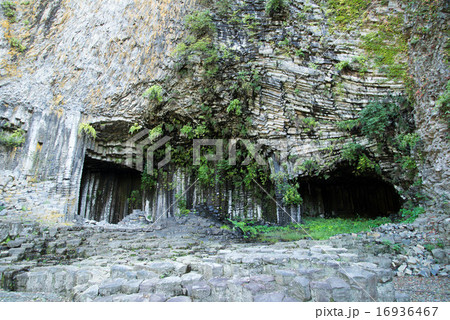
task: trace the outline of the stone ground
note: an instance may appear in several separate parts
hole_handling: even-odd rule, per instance
[[[272,244],[256,243],[244,243],[237,234],[224,228],[218,220],[192,215],[185,217],[172,218],[152,225],[136,216],[135,221],[131,218],[116,226],[93,222],[75,226],[46,226],[9,217],[0,217],[0,243],[9,237],[0,247],[1,301],[166,301],[170,302],[197,301],[413,301],[448,301],[448,250],[436,248],[430,251],[419,245],[426,239],[439,243],[437,236],[410,226],[385,225],[370,233],[337,236],[327,241],[305,240]]]

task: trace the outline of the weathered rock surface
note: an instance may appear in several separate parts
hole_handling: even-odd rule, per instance
[[[88,169],[85,156],[109,166],[125,162],[130,125],[147,117],[148,103],[142,96],[143,91],[153,84],[169,84],[164,93],[178,92],[161,110],[153,110],[158,121],[169,114],[182,119],[199,116],[199,73],[187,80],[178,79],[173,68],[175,61],[172,51],[185,35],[184,18],[189,11],[199,8],[197,1],[124,1],[103,3],[68,1],[49,2],[42,0],[27,4],[17,4],[15,24],[7,19],[1,26],[0,52],[3,65],[0,82],[0,124],[3,130],[24,129],[26,140],[22,147],[11,149],[1,146],[0,159],[4,167],[0,174],[0,193],[6,206],[2,214],[24,211],[50,221],[73,220],[77,213],[90,220],[118,222],[127,214],[125,190],[134,186],[132,177],[114,176],[107,178],[86,171],[83,181],[83,167]],[[290,179],[310,174],[298,164],[308,160],[323,166],[340,159],[343,144],[351,141],[359,143],[372,153],[380,164],[383,178],[401,189],[401,183],[394,181],[392,173],[398,166],[392,157],[379,153],[374,142],[360,136],[353,137],[337,128],[337,121],[355,118],[356,113],[372,99],[402,93],[405,84],[390,79],[370,64],[363,74],[352,63],[346,72],[336,71],[335,64],[345,61],[352,61],[365,54],[359,45],[360,35],[371,31],[363,29],[350,33],[330,29],[333,23],[324,6],[300,0],[292,1],[288,11],[290,17],[304,16],[305,21],[295,18],[287,25],[266,16],[263,1],[238,1],[230,2],[239,17],[237,24],[230,17],[212,13],[217,30],[216,44],[236,55],[238,59],[226,72],[233,72],[241,68],[259,72],[261,89],[249,106],[248,115],[252,123],[248,134],[266,148],[269,155],[279,152],[292,161],[285,161],[285,169]],[[444,134],[445,126],[434,110],[435,101],[442,91],[448,70],[444,63],[444,50],[430,52],[445,44],[448,9],[443,8],[425,40],[409,48],[411,55],[410,69],[418,87],[423,91],[416,104],[415,118],[425,145],[425,163],[420,169],[424,183],[440,211],[448,210],[448,201],[439,197],[448,197],[449,146]],[[173,192],[157,187],[142,206],[150,220],[172,216],[180,210],[173,204],[177,193],[187,190],[192,181],[181,172],[174,172],[171,183],[177,186]],[[282,211],[271,208],[270,216],[255,198],[238,190],[219,190],[226,198],[227,214],[261,218],[263,214],[279,221]],[[223,84],[217,89],[220,97],[210,105],[218,120],[227,121],[225,109],[232,97]],[[373,23],[379,23],[391,14],[403,10],[395,0],[373,9],[378,13],[371,18]],[[91,123],[99,133],[95,142],[78,133],[80,123]],[[193,188],[189,197],[195,203],[212,202],[212,194]],[[26,47],[23,53],[11,48],[9,41],[11,37],[20,39]],[[300,221],[300,208],[291,208],[292,220]],[[315,119],[314,129],[306,127],[303,120],[311,117]],[[323,213],[318,203],[308,209]],[[425,52],[433,59],[423,58]]]
[[[402,228],[395,225],[382,226],[373,233],[364,233],[356,235],[339,235],[327,241],[302,240],[294,242],[273,244],[239,243],[228,235],[214,235],[202,233],[210,227],[188,229],[190,219],[196,226],[201,218],[204,225],[216,223],[212,220],[191,215],[177,220],[168,219],[165,227],[159,230],[145,229],[127,229],[117,226],[104,227],[88,225],[75,227],[60,226],[51,235],[48,229],[35,223],[23,224],[20,232],[15,236],[27,239],[26,234],[34,234],[34,238],[23,242],[19,248],[2,247],[0,259],[0,272],[2,279],[2,289],[15,292],[10,296],[20,298],[18,292],[54,294],[64,300],[77,301],[276,301],[393,301],[402,301],[408,298],[393,289],[393,277],[406,274],[400,266],[404,263],[416,276],[426,269],[429,277],[434,267],[441,279],[448,279],[448,264],[427,264],[427,257],[433,255],[428,249],[419,254],[416,250],[423,236],[408,224]],[[396,242],[390,245],[379,239],[386,234],[392,235]],[[18,229],[17,224],[1,222],[0,225],[9,230]],[[70,247],[71,239],[81,239],[76,251]],[[43,242],[45,250],[35,251],[38,242]],[[433,253],[440,257],[442,250],[447,253],[445,249],[434,249]],[[393,245],[399,243],[402,252],[395,251]],[[55,253],[57,249],[66,249],[64,254]],[[407,246],[401,242],[405,239],[411,240]],[[17,249],[23,249],[20,255],[15,254]],[[427,240],[433,240],[433,235],[428,235]]]

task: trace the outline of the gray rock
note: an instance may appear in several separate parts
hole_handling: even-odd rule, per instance
[[[195,283],[188,286],[188,295],[194,299],[195,300],[201,301],[205,299],[211,295],[211,288],[205,281],[201,281],[196,283]]]
[[[110,272],[111,278],[118,278],[129,279],[129,275],[133,270],[133,268],[128,266],[120,265],[114,265],[113,267],[112,265]]]
[[[254,302],[283,302],[285,297],[285,294],[281,292],[275,292],[271,293],[266,293],[258,295],[257,294],[254,298]]]
[[[322,281],[312,281],[310,284],[311,295],[314,302],[330,302],[332,298],[332,293],[330,285],[326,282]]]
[[[97,285],[93,285],[84,291],[80,296],[80,301],[87,301],[94,300],[99,294],[99,286]]]
[[[275,278],[276,282],[280,285],[288,285],[297,275],[294,271],[286,270],[276,270],[275,273]]]
[[[167,300],[166,302],[192,302],[191,298],[186,296],[176,296],[174,297],[173,297]]]
[[[326,280],[327,284],[329,285],[331,289],[332,299],[337,302],[347,302],[351,300],[351,298],[350,285],[340,278],[333,277]]]
[[[124,283],[121,288],[121,292],[128,295],[138,293],[140,288],[140,286],[143,281],[143,280],[138,279],[136,280],[131,280]]]
[[[309,301],[311,298],[311,293],[310,282],[307,278],[300,276],[296,276],[290,283],[288,287],[288,294],[292,297],[299,301]]]
[[[156,287],[159,282],[159,280],[158,278],[155,278],[151,279],[145,280],[140,284],[139,289],[139,293],[155,293]]]
[[[7,245],[8,248],[17,248],[21,247],[21,246],[24,242],[24,240],[12,240],[8,242]]]
[[[181,277],[172,276],[160,280],[156,285],[156,293],[161,294],[167,296],[174,296],[181,295],[182,291],[181,282]]]
[[[139,294],[131,294],[129,295],[123,295],[113,296],[113,302],[148,302],[148,298],[147,300],[143,295]]]
[[[410,302],[410,296],[408,294],[396,292],[395,295],[395,301],[398,302]]]
[[[116,280],[111,280],[107,282],[100,285],[99,288],[99,295],[104,296],[108,296],[116,294],[121,292],[122,285],[127,281],[124,279],[114,279]]]
[[[445,251],[445,250],[438,248],[432,250],[432,254],[434,258],[437,262],[438,263],[442,264],[446,264],[448,259],[447,255]]]
[[[185,287],[194,283],[201,281],[203,278],[204,277],[200,274],[193,272],[189,272],[191,273],[183,274],[181,277],[182,285]]]
[[[164,302],[168,299],[164,296],[159,294],[153,294],[148,298],[149,302]]]
[[[175,265],[173,263],[169,262],[155,262],[148,264],[148,266],[147,266],[149,270],[161,275],[172,275],[175,269]]]

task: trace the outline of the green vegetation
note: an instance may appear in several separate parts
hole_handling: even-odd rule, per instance
[[[87,123],[80,123],[78,130],[78,134],[80,135],[83,133],[89,136],[95,140],[97,136],[97,133],[94,127]]]
[[[350,119],[348,120],[344,120],[337,123],[338,130],[345,131],[351,132],[355,130],[359,130],[361,125],[361,124],[359,119]]]
[[[159,125],[155,127],[149,132],[149,137],[150,141],[154,141],[155,140],[161,136],[163,135],[163,130],[162,125]]]
[[[391,252],[397,254],[405,253],[405,251],[401,245],[397,243],[395,243],[395,244],[388,240],[386,240],[382,241],[382,243],[386,248],[388,252]]]
[[[239,99],[236,99],[232,100],[227,108],[227,112],[230,113],[234,112],[237,116],[240,116],[242,113],[242,107],[241,103]]]
[[[288,241],[295,241],[303,239],[324,240],[329,238],[338,234],[344,234],[366,232],[387,223],[391,222],[390,218],[382,217],[374,219],[346,219],[336,218],[332,219],[318,218],[305,218],[303,225],[293,224],[286,226],[276,226],[260,225],[254,221],[244,220],[234,221],[236,220],[229,220],[235,229],[239,229],[243,233],[243,237],[248,240],[269,242]]]
[[[132,136],[135,132],[139,132],[142,128],[142,126],[137,123],[135,123],[130,127],[129,132]]]
[[[302,204],[303,200],[299,192],[298,193],[299,186],[298,184],[292,185],[288,184],[284,189],[283,201],[285,205],[297,205]]]
[[[163,101],[162,91],[163,91],[162,87],[158,85],[153,85],[143,93],[143,97],[150,99],[150,100],[155,102],[160,103]]]
[[[423,207],[417,206],[419,207],[403,208],[400,211],[400,213],[403,219],[403,222],[407,223],[411,223],[415,221],[421,214],[425,213],[425,209]]]
[[[11,148],[20,147],[25,141],[25,133],[26,132],[21,129],[16,129],[13,133],[9,133],[5,131],[0,131],[0,144],[2,144],[6,146]]]
[[[16,49],[20,52],[22,52],[26,50],[26,46],[22,44],[22,43],[19,39],[15,38],[11,38],[9,41],[11,47]]]
[[[450,128],[450,79],[447,83],[446,88],[442,95],[439,98],[436,103],[439,109],[441,116],[446,122],[448,126],[449,130]]]
[[[219,52],[212,40],[212,36],[216,33],[216,29],[212,21],[211,13],[208,10],[204,11],[195,11],[186,17],[185,24],[189,31],[190,35],[182,43],[178,44],[174,54],[180,59],[179,66],[187,66],[199,56],[199,62],[202,66],[205,72],[204,76],[207,78],[212,78],[218,72]]]
[[[385,218],[367,219],[353,219],[355,220],[336,218],[331,219],[317,218],[305,218],[304,221],[305,222],[304,226],[308,233],[311,238],[320,240],[323,239],[327,239],[330,237],[338,234],[366,232],[381,225],[392,222],[389,218],[383,217]]]
[[[141,190],[133,190],[131,193],[129,198],[128,199],[129,204],[129,208],[134,209],[138,209],[142,207],[142,195],[140,191]]]
[[[271,17],[278,13],[282,13],[288,6],[288,1],[286,0],[267,0],[266,3],[265,10],[267,15]]]
[[[338,71],[341,71],[349,67],[350,63],[349,61],[342,61],[338,63],[337,62],[336,66],[335,66]]]
[[[4,210],[6,207],[5,207],[1,205],[0,206],[0,212]]]
[[[9,20],[11,22],[15,22],[16,18],[16,4],[11,1],[4,1],[1,5],[2,8],[5,15]]]
[[[336,23],[336,28],[338,28],[345,31],[350,30],[354,27],[356,23],[361,21],[364,16],[365,12],[368,8],[372,0],[328,0],[328,4],[329,10],[328,12],[332,14]]]
[[[189,208],[188,210],[187,207],[187,203],[186,196],[185,196],[181,193],[179,193],[175,195],[178,209],[179,209],[179,214],[183,216],[184,215],[188,215],[190,212]]]
[[[318,123],[315,118],[311,117],[305,117],[307,118],[303,118],[302,121],[304,129],[303,129],[305,133],[309,133],[314,131],[314,130],[318,125]]]
[[[314,176],[319,175],[321,169],[319,164],[318,164],[316,160],[313,159],[309,159],[302,162],[302,164],[296,169],[307,172],[308,176]]]
[[[191,14],[186,17],[185,24],[192,34],[194,34],[198,39],[206,35],[212,35],[216,30],[214,25],[212,19],[210,11],[206,10],[207,11],[195,11]]]

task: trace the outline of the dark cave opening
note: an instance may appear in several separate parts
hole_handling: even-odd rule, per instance
[[[359,176],[352,174],[342,174],[334,173],[328,179],[318,178],[301,179],[299,191],[303,199],[302,209],[303,215],[310,216],[322,216],[326,218],[336,217],[345,218],[371,218],[391,216],[397,214],[401,207],[402,201],[398,193],[392,185],[375,176]]]
[[[133,192],[140,190],[141,182],[141,174],[139,171],[124,167],[111,162],[102,161],[93,159],[87,156],[85,159],[81,183],[78,210],[78,214],[85,219],[100,221],[104,220],[110,223],[118,223],[135,208],[138,209],[139,203],[138,195],[133,196]]]

